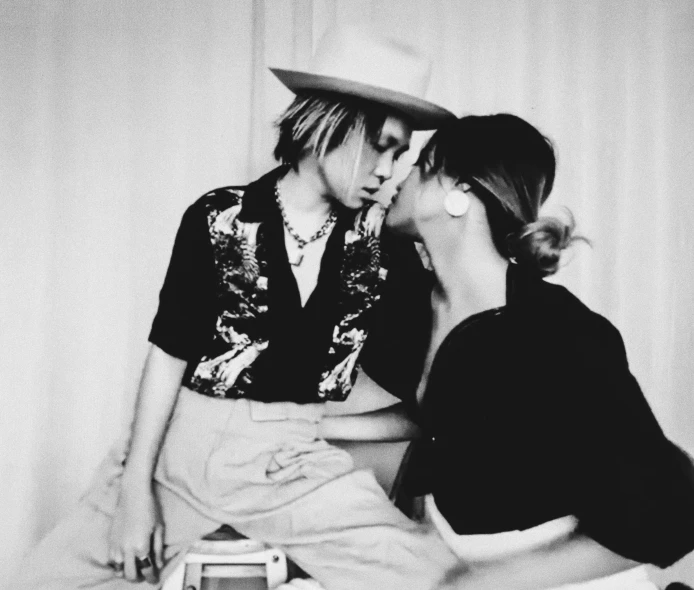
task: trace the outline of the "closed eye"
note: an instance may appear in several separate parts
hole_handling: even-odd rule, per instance
[[[399,141],[392,137],[388,137],[385,141],[379,141],[374,144],[374,148],[379,154],[383,154],[389,150],[397,148],[393,156],[394,160],[398,160],[403,154],[409,150],[410,146],[407,144],[402,145]]]
[[[403,146],[395,152],[394,156],[394,160],[399,160],[402,155],[409,151],[410,147],[409,145],[404,145],[406,146]]]

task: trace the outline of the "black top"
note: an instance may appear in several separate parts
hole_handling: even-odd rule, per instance
[[[344,278],[345,235],[354,227],[356,212],[340,207],[335,227],[327,241],[316,286],[303,308],[296,281],[287,258],[282,218],[276,203],[274,186],[282,171],[278,168],[247,187],[229,187],[206,193],[186,210],[177,234],[170,263],[160,295],[160,303],[149,337],[150,341],[171,355],[189,361],[183,383],[203,394],[219,395],[219,388],[211,389],[193,374],[202,362],[221,358],[230,348],[229,339],[218,336],[220,322],[233,315],[234,335],[248,335],[251,342],[265,338],[267,343],[253,363],[253,381],[242,372],[235,384],[237,388],[224,388],[222,395],[229,397],[243,396],[264,401],[293,401],[299,403],[321,401],[316,395],[317,385],[325,368],[335,329],[347,311],[342,284]],[[229,260],[231,248],[222,252],[224,260],[220,260],[211,226],[219,213],[230,211],[237,203],[243,203],[237,220],[252,225],[258,222],[257,247],[260,272],[266,279],[266,292],[253,286],[250,298],[264,298],[251,310],[254,302],[230,300],[230,293],[219,292],[233,281],[229,269],[235,272],[242,262]],[[385,285],[391,294],[402,289],[398,285],[411,281],[411,273],[422,272],[421,265],[412,246],[388,235],[382,235],[380,263],[389,267]],[[378,374],[381,364],[372,361],[374,375]],[[374,291],[376,286],[364,285],[362,291]],[[234,285],[231,295],[236,296],[238,291]]]
[[[454,328],[441,345],[434,359],[421,408],[417,408],[416,391],[427,347],[431,316],[411,316],[403,322],[409,304],[415,309],[430,299],[431,285],[411,294],[395,312],[401,316],[382,320],[367,342],[367,348],[390,347],[389,364],[403,368],[399,376],[384,370],[382,385],[399,394],[418,418],[428,436],[417,444],[406,478],[411,494],[433,493],[438,508],[458,534],[491,533],[526,529],[569,514],[578,517],[580,530],[608,548],[630,559],[666,567],[694,549],[694,471],[690,459],[665,437],[628,366],[625,349],[619,333],[606,319],[591,311],[566,289],[532,277],[510,264],[507,281],[507,306],[473,315]]]

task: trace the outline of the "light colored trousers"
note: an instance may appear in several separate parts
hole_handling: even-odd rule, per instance
[[[262,403],[244,399],[232,400],[209,398],[182,388],[163,444],[155,473],[155,490],[163,510],[167,565],[162,574],[162,580],[174,569],[191,543],[227,523],[249,537],[277,546],[328,590],[424,590],[436,587],[445,572],[459,561],[431,524],[416,524],[405,517],[391,503],[370,472],[354,470],[350,455],[317,438],[317,424],[323,414],[322,404]],[[108,590],[132,590],[137,587],[113,574],[107,563],[110,520],[117,504],[126,445],[112,451],[75,511],[59,524],[24,560],[17,579],[10,587],[14,590],[71,590],[81,588]]]

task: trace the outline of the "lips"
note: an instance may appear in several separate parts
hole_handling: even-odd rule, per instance
[[[364,192],[365,192],[372,196],[377,193],[380,189],[380,187],[374,188],[369,188],[365,187],[363,188]]]

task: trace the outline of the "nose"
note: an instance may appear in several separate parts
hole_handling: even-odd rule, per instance
[[[388,180],[392,177],[394,164],[392,154],[384,154],[379,160],[376,168],[374,171],[375,176],[378,178],[381,184]]]

